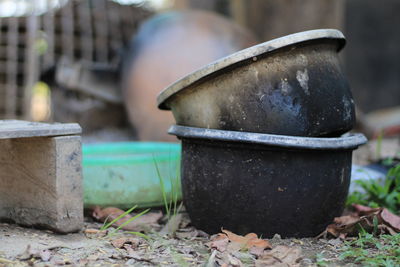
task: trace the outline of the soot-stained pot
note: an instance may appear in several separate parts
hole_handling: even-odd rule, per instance
[[[354,102],[347,81],[339,65],[338,52],[344,47],[345,39],[341,32],[336,30],[313,30],[290,35],[267,42],[245,49],[208,65],[183,78],[171,85],[158,95],[159,109],[171,109],[177,124],[187,126],[217,129],[276,134],[303,136],[337,136],[352,129],[355,122]]]
[[[347,134],[340,137],[332,138],[299,137],[231,131],[178,126],[172,126],[168,132],[179,137],[182,141],[181,177],[184,203],[194,226],[211,234],[219,232],[222,227],[240,234],[252,232],[271,238],[276,232],[283,237],[312,237],[323,231],[327,225],[331,223],[334,217],[340,216],[343,210],[348,191],[350,179],[352,151],[367,140],[362,134]]]

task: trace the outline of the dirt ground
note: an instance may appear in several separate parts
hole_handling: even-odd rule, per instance
[[[210,237],[204,233],[189,227],[179,229],[174,238],[163,236],[154,232],[148,234],[149,240],[130,234],[121,232],[111,237],[85,233],[85,230],[75,234],[60,235],[47,231],[23,228],[19,226],[2,223],[0,227],[0,266],[61,266],[65,265],[78,266],[124,266],[128,265],[137,266],[217,266],[211,257],[212,251],[207,245],[210,241]],[[341,266],[345,263],[338,260],[339,250],[343,243],[338,240],[319,240],[311,238],[295,239],[282,239],[276,235],[273,239],[269,239],[272,246],[285,245],[290,247],[301,248],[301,255],[300,266],[317,266],[317,259],[325,259]],[[132,239],[139,243],[136,248],[128,249],[115,247],[112,243],[121,239]],[[254,266],[255,256],[247,252],[234,255],[240,259],[244,266]],[[85,229],[100,228],[101,224],[85,223]]]
[[[85,227],[78,233],[63,235],[55,234],[50,231],[25,228],[12,224],[0,223],[0,266],[120,266],[130,265],[135,266],[216,266],[218,256],[215,251],[209,247],[210,237],[205,233],[190,226],[190,221],[185,213],[178,230],[174,236],[160,234],[161,225],[153,226],[147,234],[148,240],[126,232],[119,232],[110,236],[92,229],[99,229],[102,224],[95,222],[90,218],[86,217]],[[277,235],[272,239],[267,240],[275,247],[281,245],[301,249],[300,266],[354,266],[352,263],[340,261],[338,257],[342,251],[343,242],[338,239],[317,239],[313,238],[293,239],[282,239]],[[359,164],[365,164],[376,158],[379,153],[381,157],[392,156],[399,152],[400,140],[398,138],[385,140],[377,153],[377,142],[371,142],[354,153],[353,162]],[[256,256],[248,252],[238,252],[233,256],[240,260],[241,264],[231,266],[254,266]],[[329,262],[323,265],[321,261]]]

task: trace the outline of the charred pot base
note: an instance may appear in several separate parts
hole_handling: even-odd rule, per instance
[[[284,136],[217,130],[178,126],[172,126],[169,132],[182,139],[182,171],[181,175],[184,203],[194,226],[211,234],[219,232],[222,227],[240,234],[254,232],[265,237],[271,237],[277,233],[284,237],[313,237],[323,231],[327,225],[331,223],[334,217],[341,215],[347,195],[350,179],[352,150],[367,140],[360,134],[342,136],[338,138],[315,138]]]

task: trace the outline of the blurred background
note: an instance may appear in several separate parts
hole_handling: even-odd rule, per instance
[[[147,140],[159,141],[172,140],[165,134],[168,127],[173,121],[170,112],[159,111],[156,106],[156,94],[174,81],[204,65],[251,45],[296,32],[321,28],[333,28],[341,30],[347,38],[347,45],[341,53],[343,67],[349,80],[358,110],[359,128],[370,136],[375,136],[383,131],[385,135],[399,135],[400,128],[400,1],[394,0],[174,0],[0,0],[0,119],[19,119],[49,122],[77,122],[81,124],[86,142],[97,141]]]

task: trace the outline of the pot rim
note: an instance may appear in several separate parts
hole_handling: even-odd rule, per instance
[[[308,41],[322,39],[329,39],[338,41],[338,47],[337,51],[339,51],[345,46],[345,37],[341,31],[334,29],[319,29],[315,30],[305,31],[288,35],[255,45],[251,47],[244,49],[215,61],[185,76],[167,87],[158,94],[157,99],[158,109],[168,110],[171,108],[166,105],[166,101],[173,95],[213,73],[219,71],[232,65],[279,49],[288,46],[301,43]]]
[[[367,142],[367,138],[361,133],[347,133],[339,137],[309,137],[280,135],[256,133],[213,129],[192,127],[174,125],[169,128],[168,133],[172,135],[176,135],[178,138],[191,139],[202,139],[214,141],[220,141],[255,144],[278,147],[317,150],[332,150],[355,149],[359,146],[364,144]]]

